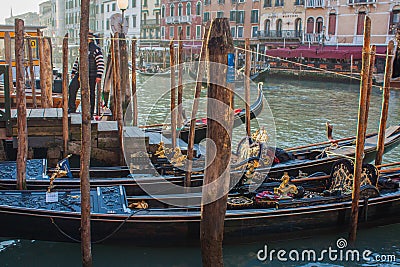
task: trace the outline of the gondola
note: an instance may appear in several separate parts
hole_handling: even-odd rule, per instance
[[[344,188],[338,189],[334,184],[344,184],[340,179],[347,179],[352,170],[347,164],[341,162],[335,165],[329,178],[330,181],[324,191],[314,189],[300,190],[302,184],[282,178],[281,184],[265,183],[259,191],[243,194],[231,193],[228,197],[228,208],[225,218],[224,242],[236,244],[264,239],[269,237],[281,239],[313,235],[321,231],[341,231],[349,225],[351,209],[351,194]],[[93,243],[125,243],[138,246],[144,245],[153,246],[199,244],[201,212],[199,207],[171,207],[163,201],[174,198],[191,199],[195,197],[200,198],[201,194],[194,194],[139,196],[127,196],[122,185],[113,187],[99,187],[91,190],[91,239]],[[76,242],[80,240],[80,190],[64,190],[47,194],[43,191],[0,191],[0,220],[2,224],[0,233],[3,237],[64,242]],[[378,177],[374,171],[370,171],[362,183],[360,205],[359,228],[400,222],[400,192],[399,188],[400,172],[387,173]],[[289,194],[292,188],[298,191]],[[374,184],[379,178],[378,187]],[[285,189],[288,184],[289,191]],[[156,205],[157,200],[160,204]]]
[[[256,118],[261,112],[263,108],[263,96],[262,89],[258,88],[257,98],[254,103],[250,107],[250,119]],[[196,123],[195,136],[195,141],[194,139],[195,144],[200,143],[206,136],[207,132],[207,128],[206,119],[198,119]],[[237,127],[245,123],[245,109],[235,109],[233,128]],[[180,130],[178,134],[179,138],[188,143],[189,127],[190,122]],[[156,126],[152,128],[149,124],[146,128],[146,132],[162,132],[162,130]]]
[[[137,69],[136,72],[141,75],[146,76],[156,76],[160,77],[158,76],[165,77],[170,77],[171,73],[171,71],[169,70],[166,71],[152,72],[145,70],[147,71],[143,71],[139,69]]]
[[[255,170],[263,177],[274,179],[281,177],[285,171],[291,176],[306,176],[316,172],[322,172],[329,173],[332,166],[338,159],[349,157],[354,157],[354,143],[355,139],[347,138],[346,141],[337,142],[337,146],[335,150],[330,149],[330,144],[316,146],[294,150],[290,153],[284,152],[279,152],[282,154],[289,154],[289,156],[277,156],[283,161],[274,163],[269,167],[261,166]],[[144,168],[139,167],[138,171],[131,172],[127,167],[91,167],[90,172],[90,182],[92,187],[101,186],[107,186],[124,185],[128,194],[133,194],[144,193],[138,184],[138,181],[146,183],[171,183],[183,187],[184,173],[180,168],[177,168],[168,162],[168,159],[164,159],[164,163],[149,170]],[[38,159],[28,160],[26,185],[28,189],[43,189],[49,186],[49,178],[55,169],[48,169],[45,160]],[[16,179],[16,162],[4,162],[0,164],[0,189],[15,189]],[[71,169],[73,178],[63,177],[55,179],[54,184],[56,189],[75,188],[79,188],[80,184],[79,175],[79,169]],[[385,140],[385,153],[389,151],[398,145],[400,141],[400,126],[391,126],[386,131],[387,136]],[[364,162],[370,162],[375,158],[376,150],[376,144],[377,134],[371,134],[366,140]],[[203,174],[200,172],[192,175],[191,186],[201,186],[203,179]],[[232,175],[242,174],[243,170],[231,167]],[[138,158],[139,161],[145,161],[150,164],[150,159],[146,156]],[[243,162],[243,166],[246,166],[246,162]],[[163,173],[162,177],[157,173]]]

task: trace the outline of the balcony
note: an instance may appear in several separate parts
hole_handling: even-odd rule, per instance
[[[350,6],[357,5],[362,5],[375,4],[376,2],[376,0],[348,0],[348,5],[352,5]]]
[[[166,24],[176,24],[191,23],[191,16],[168,16],[170,17],[166,17],[165,22],[166,20]]]
[[[325,0],[306,0],[306,8],[321,8],[325,7]],[[348,0],[351,1],[353,0]]]
[[[277,41],[285,39],[295,39],[300,41],[302,37],[302,31],[289,30],[275,31],[276,30],[272,31],[271,30],[267,31],[259,31],[258,34],[258,39],[269,40],[277,40]]]
[[[154,19],[148,19],[146,20],[142,20],[141,22],[141,26],[145,27],[150,28],[157,26],[161,25],[160,24],[160,20]]]

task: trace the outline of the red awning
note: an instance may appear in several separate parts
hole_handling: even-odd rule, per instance
[[[286,58],[297,58],[301,57],[306,58],[316,58],[339,59],[350,59],[352,55],[354,60],[359,60],[362,56],[362,46],[309,46],[299,46],[297,49],[281,48],[276,49],[266,50],[266,55],[277,57]],[[376,46],[377,54],[386,54],[386,46]]]

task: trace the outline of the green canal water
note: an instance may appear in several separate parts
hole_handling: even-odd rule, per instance
[[[356,135],[359,86],[357,80],[350,84],[328,83],[309,81],[269,79],[264,83],[264,95],[272,111],[273,121],[268,113],[264,116],[265,124],[272,126],[274,121],[276,129],[275,140],[278,147],[288,147],[326,140],[325,131],[325,122],[329,121],[334,127],[334,139]],[[300,239],[293,236],[293,240],[263,240],[249,244],[224,246],[224,261],[226,266],[383,266],[400,266],[400,223],[371,229],[363,229],[358,232],[358,239],[354,249],[361,254],[366,250],[372,251],[368,260],[355,261],[340,255],[340,251],[331,255],[320,253],[324,250],[338,249],[337,245],[341,238],[348,238],[346,229],[341,233],[329,233]],[[94,266],[201,266],[201,253],[199,247],[174,247],[152,248],[135,247],[134,237],[131,246],[103,245],[92,245]],[[81,266],[80,244],[76,244],[21,240],[0,239],[0,266]],[[161,116],[168,107],[168,96],[161,97],[163,93],[161,88],[165,86],[167,81],[158,80],[151,85],[139,88],[140,118],[141,123],[161,123],[166,120]],[[275,253],[271,260],[259,261],[257,254],[263,256],[265,247],[269,253],[272,250],[284,250],[288,259],[289,252],[295,250],[300,252],[314,250],[317,254],[317,261],[312,263],[307,261],[279,260]],[[375,87],[372,92],[368,132],[378,131],[381,103],[381,91]],[[389,125],[397,125],[400,121],[400,91],[392,91],[389,112]],[[384,156],[384,162],[400,161],[400,148],[396,148]],[[189,100],[193,92],[188,92],[184,97]],[[143,115],[146,111],[153,115],[148,118]],[[343,246],[341,251],[345,253],[349,246]]]

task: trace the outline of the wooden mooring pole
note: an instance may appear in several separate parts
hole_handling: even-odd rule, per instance
[[[68,135],[69,137],[68,130],[68,32],[63,39],[63,47],[62,45],[63,56],[62,84],[63,102],[63,117],[62,121],[63,127],[63,156],[66,157],[68,153]]]
[[[175,72],[175,59],[174,42],[172,38],[169,45],[170,47],[170,74],[171,72],[170,79],[171,93],[170,98],[170,102],[171,122],[172,146],[174,149],[176,146],[176,138],[177,140],[176,131],[176,125],[177,121],[175,108],[176,98],[176,93]]]
[[[187,159],[184,187],[191,187],[191,178],[193,155],[196,119],[199,103],[199,99],[201,91],[203,78],[205,71],[204,72],[205,66],[205,61],[208,42],[208,36],[210,25],[208,22],[205,27],[202,46],[199,60],[197,73],[196,84],[191,116],[188,140]]]
[[[31,38],[30,35],[27,39],[28,45],[27,44],[28,50],[28,55],[30,75],[30,82],[32,93],[32,98],[33,108],[37,108],[36,93],[36,82],[34,70],[33,61],[33,56],[31,42]]]
[[[180,130],[183,124],[183,83],[183,34],[183,30],[181,30],[179,34],[178,55],[178,105],[178,109],[177,126]]]
[[[125,164],[123,144],[123,105],[121,83],[121,79],[119,79],[121,73],[120,70],[120,61],[119,38],[119,34],[115,32],[113,47],[114,45],[114,53],[115,55],[113,64],[116,77],[117,77],[116,80],[115,84],[116,86],[115,90],[116,106],[116,112],[117,112],[116,116],[118,128],[118,133],[120,149],[120,165],[122,166]]]
[[[370,49],[369,65],[369,69],[368,74],[369,72],[368,81],[367,93],[366,98],[367,96],[365,103],[366,103],[365,116],[365,128],[367,128],[368,123],[370,100],[372,91],[373,83],[373,74],[375,66],[376,49],[376,45],[372,45]]]
[[[80,71],[81,98],[82,114],[82,124],[80,164],[81,190],[81,240],[82,262],[82,266],[87,267],[92,265],[91,238],[91,229],[90,220],[91,216],[90,191],[89,169],[90,165],[91,147],[91,112],[90,97],[89,82],[88,49],[89,16],[89,6],[90,0],[81,0],[80,38]]]
[[[382,109],[381,113],[379,129],[377,145],[377,152],[375,160],[375,165],[380,165],[382,162],[384,147],[386,124],[388,116],[389,103],[390,95],[390,81],[392,74],[392,67],[394,47],[394,43],[391,39],[387,47],[386,64],[385,69],[383,89],[382,104]]]
[[[231,152],[231,138],[233,122],[233,112],[231,107],[233,103],[233,92],[230,86],[234,86],[234,79],[232,80],[233,84],[227,84],[228,62],[228,56],[232,58],[232,66],[234,61],[233,57],[234,50],[233,41],[230,30],[229,22],[227,18],[218,18],[214,20],[210,29],[210,37],[208,42],[210,83],[208,89],[207,122],[208,127],[207,136],[215,145],[213,150],[207,142],[207,149],[206,166],[202,196],[200,234],[203,266],[223,266],[223,256],[222,247],[227,196],[229,189],[230,158]]]
[[[245,60],[246,58],[245,65],[245,75],[244,79],[245,93],[245,109],[246,127],[246,131],[247,137],[251,137],[250,122],[250,82],[251,62],[251,57],[250,42],[249,38],[245,38]]]
[[[16,80],[17,102],[17,116],[18,138],[17,165],[17,189],[21,190],[26,189],[26,163],[28,151],[28,144],[27,121],[26,102],[24,72],[24,60],[25,56],[24,37],[24,21],[20,19],[15,19],[15,51],[16,73]]]
[[[138,124],[138,116],[137,97],[137,86],[136,67],[136,49],[137,41],[136,39],[132,39],[131,46],[132,51],[131,52],[132,72],[131,78],[132,80],[132,89],[131,87],[132,93],[131,91],[132,97],[132,122],[133,126],[137,126]]]
[[[367,124],[366,115],[368,106],[366,102],[368,98],[369,65],[370,49],[371,21],[371,19],[366,15],[364,27],[364,39],[362,60],[362,64],[360,88],[359,108],[358,115],[358,123],[356,143],[354,174],[352,197],[351,222],[349,237],[350,242],[354,244],[356,239],[358,220],[359,208],[360,186],[360,182],[362,167],[364,153],[365,137]]]

